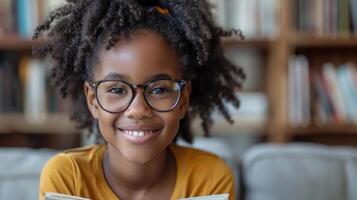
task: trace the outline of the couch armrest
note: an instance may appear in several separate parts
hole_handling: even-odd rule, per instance
[[[37,150],[26,148],[0,148],[0,200],[9,200],[7,199],[16,200],[38,200],[38,191],[39,181],[40,175],[42,168],[49,158],[53,156],[57,152],[52,150],[46,149]]]
[[[245,198],[249,200],[330,200],[357,199],[357,149],[350,147],[331,147],[323,145],[298,143],[285,145],[272,145],[267,144],[255,146],[246,152],[242,160],[243,181],[246,193]]]

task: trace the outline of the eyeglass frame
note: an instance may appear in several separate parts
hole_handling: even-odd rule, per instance
[[[155,79],[148,82],[144,84],[132,84],[124,80],[118,79],[109,79],[93,81],[90,85],[95,91],[96,98],[99,105],[103,110],[109,113],[115,114],[123,112],[128,109],[128,108],[131,104],[135,98],[137,94],[137,88],[142,88],[143,90],[143,96],[146,103],[152,110],[159,112],[169,112],[176,108],[182,97],[182,92],[185,86],[187,85],[188,81],[180,79],[161,78],[163,79]],[[120,81],[130,86],[131,89],[133,93],[131,98],[127,106],[120,111],[116,112],[113,112],[106,109],[104,107],[100,102],[98,96],[98,85],[104,82],[109,82],[111,81]],[[176,82],[179,86],[180,88],[179,93],[179,97],[175,104],[168,110],[161,111],[154,108],[149,104],[147,99],[145,93],[146,88],[152,83],[157,81],[161,81],[163,80],[168,80]]]

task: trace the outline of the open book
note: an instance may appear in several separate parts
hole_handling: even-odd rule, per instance
[[[225,194],[212,195],[206,196],[193,197],[181,199],[178,200],[229,200],[229,193],[227,193]]]
[[[50,192],[45,194],[45,200],[90,200],[90,199],[74,196],[62,194]],[[181,199],[178,200],[229,200],[229,194],[227,193],[225,194],[214,195],[195,197],[193,197]]]
[[[90,200],[90,199],[74,196],[68,195],[57,193],[51,192],[47,192],[45,195],[45,200]]]

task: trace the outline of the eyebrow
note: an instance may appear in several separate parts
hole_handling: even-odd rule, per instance
[[[109,74],[105,76],[103,80],[110,80],[115,79],[128,81],[130,79],[129,76],[123,74],[115,73],[109,73]],[[172,77],[170,75],[166,74],[157,74],[152,76],[147,80],[145,81],[147,82],[158,79],[172,79]]]
[[[103,80],[109,80],[116,79],[125,80],[129,80],[129,77],[127,75],[116,73],[109,73],[109,74],[105,76]]]
[[[158,74],[156,75],[155,75],[151,77],[150,77],[148,81],[154,80],[157,79],[172,79],[172,77],[170,75],[166,74]]]

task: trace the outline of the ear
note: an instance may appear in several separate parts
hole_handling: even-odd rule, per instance
[[[190,95],[192,90],[192,86],[191,81],[187,81],[187,84],[186,84],[182,94],[180,108],[180,119],[182,119],[184,118],[189,107],[190,101]]]
[[[95,91],[91,85],[86,81],[84,85],[84,91],[88,108],[90,111],[94,119],[97,119],[98,117],[98,112],[99,106],[96,97]]]

